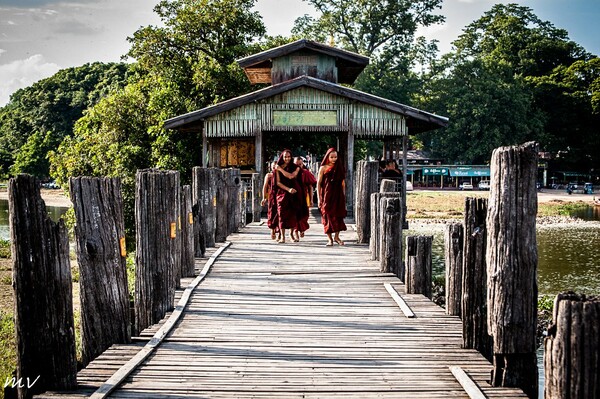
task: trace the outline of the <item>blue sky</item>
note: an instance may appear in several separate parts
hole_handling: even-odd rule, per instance
[[[0,0],[0,106],[6,104],[11,93],[38,80],[52,75],[60,69],[97,61],[118,61],[130,49],[126,39],[142,26],[159,24],[159,20],[152,10],[157,0]],[[538,17],[568,31],[570,38],[594,54],[600,54],[600,0],[516,0],[511,1],[465,0],[446,0],[440,13],[446,16],[447,23],[418,32],[428,38],[440,40],[439,48],[443,52],[451,51],[450,43],[457,38],[463,28],[497,3],[515,3],[532,8]],[[258,0],[256,8],[262,15],[269,34],[288,34],[295,18],[314,11],[309,4],[300,0]]]

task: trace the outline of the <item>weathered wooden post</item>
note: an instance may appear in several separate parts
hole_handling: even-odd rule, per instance
[[[357,164],[356,175],[355,212],[355,219],[358,238],[357,243],[369,243],[371,232],[371,194],[377,192],[378,165],[378,161],[359,161]]]
[[[446,285],[445,290],[446,314],[451,315],[455,315],[461,317],[462,295],[463,259],[463,250],[464,230],[462,224],[458,223],[451,223],[446,226],[444,238],[445,238],[445,280]]]
[[[40,195],[40,181],[26,174],[10,179],[8,187],[9,207],[9,220],[11,235],[11,248],[13,264],[13,284],[15,303],[15,323],[17,351],[17,379],[22,379],[18,389],[18,398],[27,398],[34,394],[50,389],[62,390],[75,388],[77,384],[76,376],[77,372],[73,311],[71,273],[67,230],[62,219],[57,223],[52,222],[46,213],[45,204]]]
[[[261,218],[262,208],[261,204],[262,192],[262,182],[260,174],[256,173],[252,173],[252,207],[253,215],[252,222],[260,222]]]
[[[229,233],[228,229],[229,225],[228,219],[229,215],[228,216],[229,190],[227,184],[229,173],[227,169],[217,170],[218,177],[216,180],[216,201],[215,218],[216,222],[215,237],[215,242],[224,242]]]
[[[470,198],[465,199],[465,227],[463,251],[462,299],[463,347],[478,350],[483,356],[492,362],[492,340],[488,332],[487,319],[487,302],[488,284],[485,258],[486,254],[486,242],[487,236],[486,231],[487,200],[483,198]]]
[[[235,232],[238,232],[240,228],[242,215],[241,211],[242,195],[241,189],[242,183],[240,169],[228,169],[227,185],[229,190],[228,215],[228,235]]]
[[[487,253],[486,257],[488,282],[488,329],[493,338],[494,364],[491,383],[495,386],[519,387],[531,398],[537,398],[538,373],[536,363],[537,289],[537,250],[536,235],[537,193],[536,185],[537,169],[537,144],[528,143],[521,146],[501,147],[493,151],[491,162],[491,186],[487,219]]]
[[[194,228],[195,236],[195,257],[204,257],[205,247],[215,247],[216,214],[217,198],[217,183],[219,179],[220,170],[215,168],[210,168],[194,167],[192,179],[192,206],[195,213],[195,224]]]
[[[396,183],[394,180],[388,179],[382,179],[381,181],[379,193],[389,192],[396,192]]]
[[[391,272],[395,274],[402,280],[404,279],[404,273],[402,259],[402,224],[401,219],[402,201],[400,195],[392,197],[384,197],[380,199],[380,260],[381,264],[380,269],[383,272]]]
[[[182,229],[181,240],[182,247],[181,254],[181,263],[182,277],[192,277],[195,275],[194,264],[194,254],[195,250],[194,245],[194,219],[192,209],[192,191],[191,186],[187,185],[182,186],[181,199],[181,225]]]
[[[177,239],[177,227],[179,212],[179,173],[174,171],[164,171],[151,169],[138,171],[136,175],[136,270],[135,293],[135,324],[138,333],[147,327],[161,320],[169,310],[173,308],[176,283],[176,253],[180,247]]]
[[[431,299],[432,297],[432,248],[433,236],[407,236],[406,241],[406,273],[405,280],[406,292],[410,294],[422,294]]]
[[[544,398],[549,399],[576,398],[600,398],[600,297],[588,297],[570,292],[561,294],[556,297],[553,312],[553,323],[548,330],[548,336],[544,339],[545,350],[544,361],[545,381]]]
[[[70,194],[76,218],[75,235],[77,246],[77,258],[80,275],[81,319],[82,335],[82,362],[84,366],[102,353],[114,343],[129,343],[131,338],[131,317],[127,277],[125,234],[121,182],[119,178],[78,177],[69,179]]]
[[[239,221],[236,232],[240,230],[246,226],[246,220],[247,214],[248,204],[252,202],[252,197],[248,195],[247,185],[245,181],[242,179],[240,174],[240,183],[238,188],[239,192],[238,191],[239,197]]]
[[[371,234],[369,242],[369,248],[371,256],[371,260],[380,260],[381,252],[381,225],[380,202],[382,198],[400,198],[400,193],[390,192],[386,192],[382,193],[371,193],[371,215],[370,219],[371,225]]]

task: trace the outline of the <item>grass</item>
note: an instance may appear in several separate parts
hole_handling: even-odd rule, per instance
[[[466,197],[478,197],[487,198],[489,193],[485,191],[462,192],[450,191],[416,191],[407,193],[407,218],[412,219],[418,218],[431,219],[455,219],[463,217]]]
[[[0,310],[0,380],[3,385],[5,381],[13,376],[13,372],[16,368],[16,360],[17,356],[13,315]],[[0,399],[4,397],[4,392],[2,388],[0,391]]]

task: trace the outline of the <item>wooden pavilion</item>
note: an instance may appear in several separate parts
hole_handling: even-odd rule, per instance
[[[264,143],[271,135],[312,134],[336,134],[339,144],[338,153],[347,164],[347,208],[351,214],[353,207],[354,138],[379,139],[389,143],[401,141],[406,151],[406,136],[446,126],[449,119],[341,85],[353,83],[370,61],[367,57],[308,40],[303,39],[238,60],[252,84],[267,83],[271,86],[192,112],[169,119],[165,123],[165,128],[201,132],[203,153],[202,166],[207,167],[251,167],[253,171],[262,175],[265,162]]]

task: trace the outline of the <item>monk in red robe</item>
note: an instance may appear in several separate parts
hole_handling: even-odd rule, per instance
[[[261,206],[267,205],[267,225],[271,232],[271,238],[280,240],[281,234],[279,228],[279,221],[276,198],[276,188],[274,176],[274,169],[277,163],[273,161],[270,166],[271,170],[265,176],[263,187],[263,197],[261,202]]]
[[[292,156],[291,151],[286,149],[280,155],[274,175],[277,187],[276,195],[277,201],[277,208],[279,216],[279,228],[281,232],[281,238],[277,241],[280,243],[285,243],[285,229],[291,229],[290,234],[292,240],[297,242],[300,238],[294,232],[298,224],[298,214],[301,204],[301,188],[296,178],[298,174],[299,170],[298,166],[292,162]]]
[[[305,166],[302,157],[297,157],[293,160],[299,168],[299,173],[297,179],[299,180],[302,190],[302,195],[303,199],[300,210],[297,231],[301,237],[304,237],[304,232],[310,228],[308,221],[309,215],[309,207],[313,205],[312,203],[313,187],[318,183],[316,179],[309,169]]]
[[[325,233],[328,238],[327,246],[332,246],[334,241],[341,245],[345,245],[339,236],[340,231],[346,231],[347,228],[344,222],[344,218],[347,214],[346,209],[345,186],[345,168],[338,156],[337,152],[334,148],[330,148],[327,152],[321,164],[318,175],[317,182],[317,187],[318,205],[322,215],[322,221]]]

